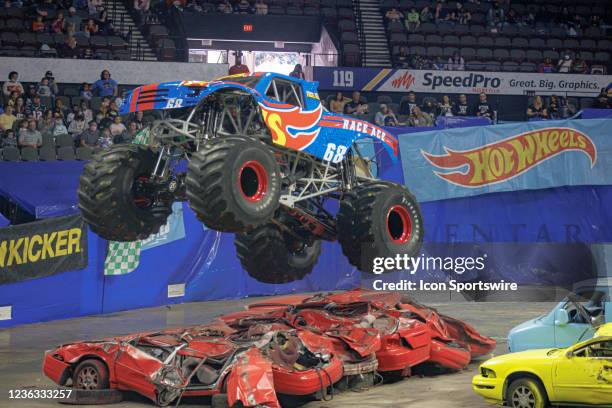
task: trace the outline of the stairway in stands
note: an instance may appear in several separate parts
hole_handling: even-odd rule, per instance
[[[362,56],[362,65],[365,67],[391,67],[391,62],[388,43],[380,7],[380,0],[353,0],[353,6],[357,21],[357,27],[360,40],[360,49]]]
[[[121,0],[103,0],[103,5],[108,12],[109,18],[111,19],[116,30],[120,31],[122,35],[127,35],[131,28],[132,33],[129,46],[132,59],[150,61],[157,61],[156,55],[153,51],[130,15],[124,4]]]

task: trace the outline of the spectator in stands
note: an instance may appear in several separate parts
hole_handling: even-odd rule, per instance
[[[109,127],[112,135],[115,139],[115,140],[123,134],[126,130],[126,126],[122,123],[122,119],[119,115],[115,115],[112,123]]]
[[[80,136],[80,145],[86,147],[96,147],[100,134],[98,130],[98,124],[94,121],[89,121],[88,128],[83,131]]]
[[[12,91],[5,103],[6,106],[14,106],[17,104],[17,100],[20,99],[20,95],[19,93],[14,91],[13,93]]]
[[[543,119],[548,119],[548,112],[543,103],[541,96],[537,95],[527,109],[527,115],[528,119],[532,120]]]
[[[79,93],[81,97],[86,99],[89,100],[93,97],[92,86],[91,84],[84,82],[82,85]]]
[[[504,10],[499,1],[495,1],[492,6],[489,10],[487,14],[487,21],[490,26],[495,26],[501,28],[505,20]]]
[[[18,141],[20,140],[21,134],[27,131],[28,129],[28,120],[24,119],[24,120],[19,121],[17,125],[17,129],[16,132]]]
[[[65,19],[67,25],[72,24],[74,25],[76,31],[79,31],[81,27],[82,21],[81,17],[76,13],[76,8],[74,7],[70,7],[68,11],[70,11],[68,15]]]
[[[555,94],[550,97],[549,105],[548,103],[547,111],[549,119],[560,119],[560,110],[558,98]]]
[[[380,126],[398,126],[399,122],[396,116],[393,111],[389,108],[387,104],[380,104],[379,110],[375,116],[375,123]]]
[[[217,10],[222,13],[229,14],[233,12],[233,8],[231,2],[230,4],[229,0],[225,0],[221,2],[220,2],[217,7]]]
[[[56,17],[51,24],[51,32],[54,33],[63,33],[65,29],[66,25],[66,21],[65,21],[63,12],[59,10]]]
[[[421,111],[421,109],[416,105],[412,110],[412,111],[409,117],[409,122],[410,126],[417,127],[429,127],[433,126],[433,119],[430,115],[426,113]]]
[[[610,107],[609,101],[606,89],[604,89],[606,88],[602,89],[600,93],[595,100],[593,104],[593,108],[600,109],[609,109]]]
[[[43,136],[49,135],[47,136],[53,136],[53,130],[55,123],[53,111],[49,109],[44,112],[42,119],[38,121],[38,129]]]
[[[94,82],[92,92],[98,96],[103,96],[101,97],[109,96],[117,96],[118,92],[118,85],[115,80],[111,79],[111,73],[107,70],[103,70],[100,75],[100,79]]]
[[[446,13],[443,8],[443,6],[441,2],[437,2],[434,11],[434,20],[437,24],[438,23],[445,20],[446,18]]]
[[[521,21],[519,16],[514,8],[510,8],[506,16],[506,23],[510,25],[514,25],[516,26],[521,25]]]
[[[42,145],[42,137],[41,133],[37,129],[37,124],[35,120],[27,120],[27,127],[24,131],[20,132],[18,141],[19,147],[30,147],[37,148]]]
[[[46,26],[43,20],[43,16],[39,15],[38,15],[34,21],[32,23],[32,32],[35,33],[42,33],[46,31]]]
[[[51,98],[52,96],[51,87],[49,86],[49,82],[48,78],[44,77],[43,77],[39,83],[37,87],[37,94],[42,97]]]
[[[95,22],[94,19],[89,19],[84,27],[84,33],[89,36],[95,35],[98,31],[99,30],[98,26]]]
[[[431,119],[435,119],[438,114],[438,104],[435,100],[434,98],[426,98],[421,108],[421,111],[428,114],[433,118]]]
[[[474,110],[476,115],[480,117],[486,117],[493,121],[494,118],[494,111],[493,107],[489,104],[486,93],[480,93],[478,102]]]
[[[391,22],[400,22],[403,16],[402,13],[395,8],[394,7],[392,8],[386,12],[385,17]]]
[[[404,23],[407,30],[411,32],[417,30],[420,24],[420,13],[418,13],[415,7],[411,8],[410,12],[406,14]]]
[[[32,115],[35,120],[38,120],[42,118],[45,111],[47,109],[46,106],[41,103],[41,98],[39,95],[35,95],[32,101],[26,105],[25,110],[26,115]]]
[[[428,69],[430,65],[429,61],[425,58],[417,53],[413,53],[410,64],[412,68],[419,70]]]
[[[117,137],[115,137],[114,143],[125,143],[127,144],[132,143],[139,131],[137,124],[132,121],[128,123],[127,129],[123,132]],[[111,133],[112,135],[112,128]]]
[[[345,114],[362,115],[368,113],[368,107],[367,103],[363,103],[361,99],[360,92],[356,91],[353,92],[351,101],[350,101],[345,104],[344,111]]]
[[[59,94],[59,89],[54,77],[52,71],[46,71],[45,76],[45,77],[48,81],[48,86],[50,87],[51,95],[54,96]]]
[[[69,108],[65,106],[62,99],[57,99],[55,102],[55,112],[60,114],[62,118],[65,118],[69,112]]]
[[[2,143],[0,146],[1,148],[10,147],[18,147],[18,143],[15,134],[14,130],[10,129],[5,132],[3,139],[2,137]]]
[[[93,59],[94,57],[94,53],[92,48],[90,47],[88,47],[84,49],[82,53],[82,58],[85,59]]]
[[[2,87],[3,94],[5,98],[10,97],[12,92],[16,92],[18,96],[24,93],[24,89],[22,85],[18,80],[18,72],[14,71],[10,72],[7,80],[9,81],[5,81]]]
[[[102,149],[107,149],[111,146],[113,145],[113,137],[111,133],[109,128],[104,128],[101,134],[96,143],[96,147],[98,147]]]
[[[443,95],[442,101],[443,102],[439,103],[438,108],[439,116],[453,116],[453,106],[448,95]]]
[[[426,6],[421,10],[420,15],[420,22],[423,23],[429,23],[433,21],[434,17],[429,6]]]
[[[564,119],[572,117],[576,112],[576,108],[570,103],[568,101],[566,97],[561,96],[559,99],[559,116],[557,116],[561,119]]]
[[[84,118],[84,115],[80,112],[76,114],[75,114],[74,118],[69,124],[68,131],[71,136],[76,140],[78,135],[79,135],[85,130],[86,126],[86,122]]]
[[[572,72],[579,74],[587,74],[589,70],[587,63],[581,58],[581,54],[579,53],[578,53],[575,60],[572,68]]]
[[[148,12],[150,8],[150,0],[134,0],[133,7],[137,15],[137,24],[140,25],[145,21],[145,17]]]
[[[550,57],[546,57],[543,62],[539,65],[538,70],[538,72],[543,73],[551,73],[555,72],[555,68],[552,62]]]
[[[25,103],[23,97],[18,97],[20,98],[17,98],[13,106],[14,110],[14,114],[18,120],[24,119],[26,115]]]
[[[296,64],[293,70],[289,75],[293,77],[298,78],[304,80],[305,78],[305,76],[301,64]]]
[[[562,73],[567,73],[571,72],[573,65],[573,61],[569,53],[566,52],[563,56],[558,62],[557,67],[557,72]]]
[[[235,64],[229,68],[229,75],[244,74],[250,75],[250,71],[248,67],[242,63],[242,55],[240,52],[236,52],[235,55]]]
[[[76,39],[73,37],[68,37],[65,44],[60,48],[59,53],[62,58],[72,58],[70,59],[80,58],[81,52],[78,47]]]
[[[255,5],[255,14],[258,15],[267,15],[268,13],[268,5],[263,1],[265,0],[256,0]]]
[[[45,0],[42,2],[38,2],[35,8],[37,15],[44,17],[48,17],[50,12],[51,12],[55,11],[57,7],[56,6],[53,1],[54,0]]]
[[[85,122],[89,123],[93,118],[93,112],[89,107],[88,101],[83,99],[80,102],[79,106],[80,110],[84,117]]]
[[[455,13],[457,17],[457,21],[458,23],[463,25],[467,25],[471,23],[471,19],[472,17],[470,12],[464,8],[462,4],[459,2],[456,3],[456,8]]]
[[[414,107],[417,106],[416,98],[416,94],[414,92],[410,92],[408,95],[406,100],[402,100],[400,103],[400,114],[406,115],[410,115],[411,114]]]
[[[451,56],[448,60],[447,67],[448,70],[461,71],[465,70],[465,63],[464,58],[460,56],[458,52],[454,52],[452,58]]]
[[[147,126],[147,124],[145,121],[144,116],[144,112],[142,111],[138,111],[134,114],[134,118],[133,120],[137,125],[138,129],[140,130]]]
[[[239,0],[236,5],[234,9],[235,12],[241,14],[249,14],[251,11],[251,6],[248,0]]]
[[[102,7],[103,5],[103,0],[87,0],[89,15],[94,15],[98,13]]]
[[[0,130],[4,131],[5,132],[10,129],[12,129],[17,119],[15,115],[13,113],[14,111],[13,106],[10,106],[10,105],[5,107],[4,111],[0,116]]]
[[[399,52],[399,54],[395,56],[396,68],[409,68],[410,66],[410,56],[408,53],[408,48],[405,46],[401,46]]]
[[[68,134],[68,131],[65,125],[63,118],[61,114],[56,112],[54,115],[55,124],[54,125],[52,135],[55,137],[62,134]]]

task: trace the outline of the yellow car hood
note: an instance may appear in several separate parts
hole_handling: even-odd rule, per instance
[[[509,362],[515,363],[521,361],[519,362],[524,362],[528,360],[540,360],[540,361],[557,356],[563,349],[559,349],[550,348],[546,349],[539,349],[520,352],[506,354],[492,358],[484,363],[482,365],[487,366],[494,364]]]

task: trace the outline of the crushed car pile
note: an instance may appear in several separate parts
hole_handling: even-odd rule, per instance
[[[280,407],[279,396],[312,396],[329,399],[335,390],[374,385],[379,379],[410,376],[414,368],[425,363],[432,364],[451,370],[461,370],[475,357],[485,355],[495,348],[495,340],[483,336],[464,322],[441,314],[398,293],[352,290],[336,294],[300,295],[277,298],[249,305],[246,310],[224,315],[209,324],[149,333],[141,333],[102,340],[66,344],[45,353],[43,372],[57,384],[90,391],[109,389],[134,391],[151,399],[159,406],[178,404],[183,396],[213,396],[213,406]]]

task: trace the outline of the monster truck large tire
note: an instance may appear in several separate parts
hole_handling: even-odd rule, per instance
[[[352,265],[365,272],[372,272],[373,259],[377,257],[394,257],[398,254],[406,254],[411,257],[418,254],[422,245],[424,234],[423,221],[418,204],[415,198],[405,187],[388,182],[376,181],[359,186],[350,194],[342,200],[337,218],[338,238],[344,254]]]
[[[120,241],[136,241],[158,232],[172,211],[170,202],[155,202],[151,192],[144,189],[144,184],[152,172],[156,162],[156,154],[149,147],[137,145],[115,145],[109,149],[96,153],[85,167],[81,176],[78,190],[79,204],[83,217],[94,233],[107,240]]]
[[[237,253],[242,265],[250,276],[261,282],[270,283],[285,283],[302,279],[311,272],[316,263],[321,252],[321,240],[316,240],[310,243],[299,241],[294,237],[282,233],[275,224],[265,224],[245,233],[236,234],[235,243]]]
[[[190,206],[202,222],[211,229],[226,232],[241,232],[265,223],[271,219],[279,205],[280,189],[280,171],[274,155],[268,146],[262,142],[251,138],[239,136],[228,136],[207,141],[199,150],[191,156],[186,179],[187,195]]]

